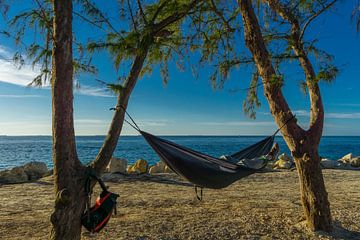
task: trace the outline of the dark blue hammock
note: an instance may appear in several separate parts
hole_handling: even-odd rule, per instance
[[[246,148],[223,159],[216,158],[196,151],[167,140],[163,139],[141,130],[133,119],[123,107],[118,107],[125,111],[125,112],[132,122],[125,121],[142,135],[148,143],[159,156],[164,163],[176,173],[195,185],[196,187],[217,189],[224,188],[236,181],[242,178],[250,175],[260,170],[265,167],[268,159],[260,157],[266,156],[270,152],[273,145],[275,136],[283,126],[284,126],[296,116],[294,115],[280,128],[272,135]],[[116,108],[111,109],[116,110]]]
[[[215,189],[224,188],[241,178],[248,176],[263,168],[268,163],[264,159],[261,164],[255,167],[251,167],[249,166],[252,160],[268,154],[273,146],[274,140],[274,135],[273,135],[230,156],[225,160],[213,157],[193,150],[176,144],[172,142],[155,136],[143,131],[139,131],[140,133],[159,156],[163,162],[176,173],[183,177],[196,186]],[[251,160],[249,161],[242,161],[244,160]]]

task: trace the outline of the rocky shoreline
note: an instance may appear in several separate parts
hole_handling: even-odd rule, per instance
[[[128,161],[125,159],[113,157],[107,167],[106,170],[102,175],[105,180],[112,177],[110,175],[115,173],[136,175],[143,174],[147,174],[154,175],[164,173],[172,173],[172,170],[164,163],[160,161],[153,165],[149,165],[147,161],[143,159],[138,159],[133,165],[128,165]],[[0,171],[0,184],[9,184],[31,182],[47,176],[52,175],[52,170],[49,170],[44,162],[31,162],[21,166],[15,167],[9,170]],[[325,158],[322,159],[320,164],[323,169],[355,170],[360,170],[360,156],[354,156],[350,153],[337,160],[332,160]],[[284,153],[274,157],[275,160],[269,162],[266,168],[268,170],[274,169],[279,170],[295,170],[296,168],[293,158]]]

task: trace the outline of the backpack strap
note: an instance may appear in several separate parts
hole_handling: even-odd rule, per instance
[[[91,194],[91,182],[92,180],[96,180],[99,184],[103,191],[107,191],[107,188],[102,180],[96,174],[95,170],[93,168],[89,167],[86,168],[86,174],[85,172],[86,177],[85,184],[85,190],[87,194]]]
[[[103,181],[98,177],[97,177],[96,173],[94,169],[90,167],[86,167],[85,178],[86,176],[84,188],[88,198],[87,199],[85,211],[87,214],[88,222],[90,219],[90,214],[91,198],[92,193],[91,184],[92,180],[96,180],[99,184],[101,187],[103,191],[107,192],[107,189]]]

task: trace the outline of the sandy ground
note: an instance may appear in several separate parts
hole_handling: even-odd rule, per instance
[[[114,183],[107,183],[111,191],[120,193],[118,215],[113,216],[106,228],[99,234],[90,234],[83,230],[83,239],[224,239],[360,239],[360,171],[324,170],[324,174],[331,204],[332,215],[334,220],[334,231],[330,234],[309,232],[304,228],[302,220],[302,210],[299,197],[299,189],[296,171],[260,173],[241,180],[225,189],[219,190],[204,189],[204,199],[201,203],[196,199],[193,187],[183,183],[178,177],[172,174],[162,175],[156,177],[126,178]],[[33,183],[0,186],[0,239],[46,239],[50,230],[49,218],[53,202],[53,187],[49,177]]]

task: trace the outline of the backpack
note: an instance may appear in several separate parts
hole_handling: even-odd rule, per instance
[[[93,174],[89,174],[87,181],[86,179],[85,189],[88,195],[88,200],[86,204],[86,208],[81,218],[81,222],[84,227],[89,231],[93,233],[97,233],[101,231],[106,225],[108,223],[113,212],[116,214],[116,207],[117,199],[119,195],[108,191],[105,185],[100,178]],[[100,195],[93,206],[89,208],[91,200],[91,189],[90,191],[91,178],[95,179],[100,185],[102,189],[102,191]]]

